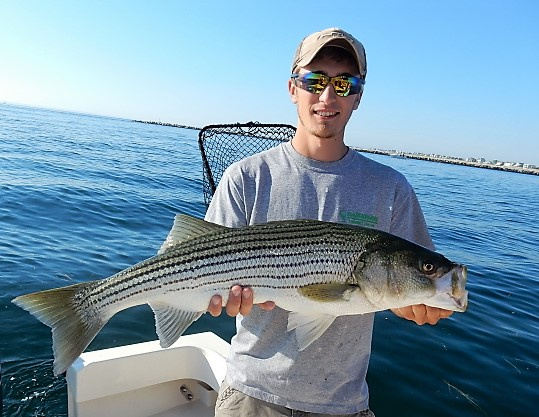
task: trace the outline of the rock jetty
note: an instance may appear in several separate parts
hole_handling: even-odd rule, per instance
[[[496,160],[488,161],[483,158],[466,158],[466,159],[454,157],[428,154],[403,152],[402,151],[374,149],[354,148],[359,151],[363,152],[389,156],[399,158],[406,158],[422,160],[434,162],[488,169],[505,171],[533,175],[539,175],[539,167],[529,164],[510,162],[505,162]]]
[[[498,161],[488,161],[483,158],[460,158],[447,156],[407,152],[391,150],[372,149],[360,148],[355,147],[356,150],[362,152],[389,156],[399,158],[407,158],[442,163],[458,165],[511,172],[534,175],[539,175],[539,167],[529,164]],[[133,120],[133,122],[180,128],[198,130],[202,130],[198,127],[162,122],[151,121]]]
[[[198,130],[200,130],[200,128],[192,126],[176,124],[163,122],[147,121],[137,120],[133,120],[133,122],[156,125],[173,127],[180,128]]]

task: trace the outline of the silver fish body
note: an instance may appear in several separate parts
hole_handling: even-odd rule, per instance
[[[154,312],[157,332],[162,346],[167,347],[174,343],[190,324],[205,312],[212,296],[219,293],[226,304],[230,287],[236,284],[252,287],[255,303],[273,300],[276,305],[290,312],[288,331],[295,331],[299,350],[304,349],[321,335],[339,315],[361,314],[420,303],[456,311],[465,311],[467,306],[466,267],[451,262],[442,255],[405,240],[381,231],[327,222],[304,220],[283,221],[238,228],[227,228],[185,215],[177,215],[172,229],[157,255],[124,270],[109,278],[25,295],[15,298],[13,302],[31,313],[52,329],[55,373],[63,373],[84,350],[109,319],[118,312],[132,306],[148,303]]]

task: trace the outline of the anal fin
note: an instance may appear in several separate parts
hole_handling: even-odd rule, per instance
[[[168,304],[159,302],[153,302],[149,304],[155,314],[156,331],[159,338],[161,347],[166,348],[172,345],[194,321],[195,321],[202,316],[203,312],[184,311]]]

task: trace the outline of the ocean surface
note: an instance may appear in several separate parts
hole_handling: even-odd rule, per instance
[[[51,330],[10,302],[17,295],[105,277],[155,254],[170,229],[175,213],[182,212],[202,217],[205,211],[201,188],[201,164],[197,142],[198,131],[140,123],[120,119],[19,106],[0,104],[0,351],[4,416],[67,416],[66,380],[52,374]],[[539,407],[539,324],[537,302],[539,291],[539,177],[528,175],[366,154],[403,172],[415,187],[437,248],[450,259],[469,265],[469,311],[456,314],[434,326],[418,326],[386,312],[376,314],[372,358],[368,376],[372,408],[378,417],[430,417],[537,416]],[[117,314],[90,345],[91,350],[156,339],[153,316],[148,306],[140,306]],[[213,318],[206,314],[186,332],[213,331],[229,341],[234,331],[233,321],[227,317]]]

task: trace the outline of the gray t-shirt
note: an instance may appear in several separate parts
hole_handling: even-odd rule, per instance
[[[403,175],[389,167],[369,159],[351,149],[341,160],[334,162],[321,162],[301,156],[288,142],[267,151],[252,156],[231,165],[224,173],[206,215],[206,220],[231,227],[235,227],[288,219],[313,219],[366,226],[389,232],[433,249],[433,245],[420,207],[414,191]],[[271,311],[265,311],[255,306],[249,316],[237,316],[237,334],[233,337],[231,353],[227,361],[227,381],[234,388],[252,397],[294,409],[318,413],[353,414],[368,408],[368,388],[365,380],[370,354],[374,314],[338,317],[323,335],[300,353],[293,331],[287,332],[288,312],[277,307]]]

